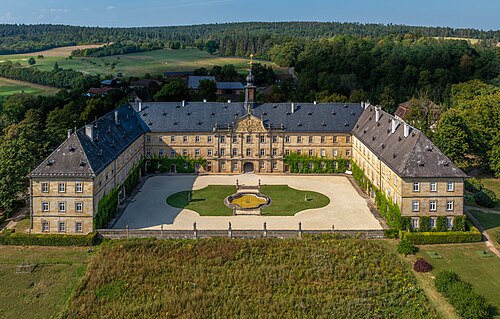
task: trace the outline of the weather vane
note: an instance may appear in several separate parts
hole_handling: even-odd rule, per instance
[[[249,63],[251,67],[253,63],[253,56],[255,55],[251,54],[250,55],[250,62]]]

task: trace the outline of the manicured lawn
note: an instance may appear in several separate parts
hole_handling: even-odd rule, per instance
[[[0,246],[0,318],[53,318],[60,317],[75,286],[80,278],[84,275],[89,254],[86,248],[60,247],[34,247]],[[24,261],[38,265],[32,273],[16,274],[16,266],[22,265]]]
[[[493,191],[496,195],[499,200],[500,198],[500,179],[498,178],[484,178],[480,180],[484,185],[487,188]]]
[[[439,318],[403,261],[378,241],[349,239],[336,241],[323,236],[320,240],[306,238],[299,240],[267,239],[246,240],[219,238],[195,240],[136,240],[116,241],[102,248],[100,253],[93,258],[84,278],[77,288],[64,318],[412,318]]]
[[[29,57],[34,56],[37,62],[34,66],[43,70],[52,70],[55,62],[57,62],[61,68],[78,70],[88,74],[99,74],[104,75],[111,74],[115,75],[120,72],[125,76],[144,76],[145,73],[156,74],[163,74],[163,72],[176,71],[192,71],[200,67],[211,68],[215,65],[233,64],[241,72],[245,72],[248,68],[248,59],[237,57],[221,57],[193,48],[189,48],[182,50],[169,50],[167,49],[97,58],[84,58],[78,57],[68,58],[68,50],[62,50],[60,56],[55,56],[58,54],[52,54],[41,59],[36,58],[37,54],[30,54],[10,55],[0,56],[0,61],[7,61],[18,62],[22,65],[28,67],[27,61]],[[258,61],[261,63],[272,66],[276,69],[276,65],[267,61]]]
[[[420,246],[420,255],[426,260],[433,265],[434,269],[431,273],[435,274],[442,270],[449,270],[458,273],[462,280],[471,283],[476,291],[486,297],[490,304],[496,308],[497,313],[495,318],[500,318],[500,259],[495,256],[487,258],[481,257],[477,252],[487,249],[484,243],[475,243],[471,244],[433,245]],[[436,252],[444,258],[441,259],[433,259],[428,256],[427,252]]]
[[[485,229],[488,233],[491,236],[495,239],[498,244],[500,244],[500,214],[490,213],[483,212],[478,210],[469,210],[474,216],[481,224]]]
[[[17,93],[36,94],[53,94],[57,93],[59,89],[38,85],[33,84],[26,82],[18,81],[4,78],[0,78],[0,97],[5,96],[12,95]]]
[[[291,188],[286,185],[262,185],[261,192],[271,198],[272,204],[262,210],[262,215],[271,216],[292,216],[299,212],[304,210],[323,207],[329,204],[329,198],[322,194],[310,191],[302,191]],[[236,191],[234,186],[218,185],[211,185],[199,190],[189,191],[183,191],[172,195],[167,198],[167,204],[174,207],[181,208],[186,208],[197,212],[202,216],[228,216],[232,215],[231,209],[224,205],[224,198],[232,194]],[[192,194],[190,203],[188,201],[188,193]],[[308,200],[305,200],[306,193]]]

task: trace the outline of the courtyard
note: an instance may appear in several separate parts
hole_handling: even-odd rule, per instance
[[[214,230],[227,229],[230,222],[233,229],[262,229],[265,221],[268,229],[297,229],[300,222],[303,230],[331,230],[333,225],[337,230],[375,230],[383,228],[368,208],[368,200],[359,195],[357,191],[345,176],[258,175],[254,174],[243,174],[241,175],[206,175],[202,176],[188,175],[155,176],[148,178],[142,187],[128,205],[113,227],[117,229],[154,229],[192,229],[195,222],[198,229],[209,229]],[[227,193],[235,192],[236,184],[247,186],[259,185],[259,180],[262,186],[261,192],[276,200],[266,209],[262,209],[262,215],[245,215],[233,216],[231,210],[224,206],[222,200]],[[212,203],[208,202],[209,197],[199,197],[198,191],[212,190],[216,186],[224,192],[212,197]],[[207,207],[220,207],[209,214],[200,214],[194,210],[205,212]],[[190,201],[182,200],[190,190],[193,195]]]

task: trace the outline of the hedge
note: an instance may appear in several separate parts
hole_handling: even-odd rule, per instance
[[[416,245],[435,244],[461,243],[478,242],[482,241],[482,235],[477,228],[471,227],[471,231],[458,231],[436,232],[415,232],[401,231],[399,235],[401,239],[402,238],[407,238],[411,243]]]
[[[475,193],[482,190],[484,187],[483,183],[479,180],[475,178],[467,178],[469,179],[465,179],[464,184],[466,190],[471,192],[474,193]]]
[[[25,246],[29,245],[48,246],[91,246],[97,243],[97,233],[91,233],[87,235],[77,235],[55,234],[33,234],[15,233],[14,230],[5,230],[0,233],[0,245],[16,245]]]
[[[481,206],[491,208],[495,207],[497,201],[496,194],[492,191],[486,188],[481,190],[474,194],[474,198],[477,204]]]
[[[177,173],[195,173],[195,165],[198,164],[203,167],[207,166],[206,165],[206,160],[202,158],[192,158],[187,156],[167,157],[154,156],[148,158],[149,165],[147,167],[147,172],[150,173],[160,172],[161,173],[166,173],[170,172],[171,165],[175,165]]]
[[[284,163],[288,165],[291,173],[302,173],[306,174],[311,173],[344,173],[347,169],[349,160],[341,158],[335,159],[326,158],[314,156],[303,155],[295,153],[288,154],[284,158]],[[310,164],[312,164],[312,168],[310,168]]]
[[[448,271],[441,271],[436,275],[435,284],[436,289],[446,297],[456,310],[461,317],[468,319],[477,319],[490,318],[489,309],[489,305],[484,296],[477,294],[470,283],[462,281],[456,273]]]

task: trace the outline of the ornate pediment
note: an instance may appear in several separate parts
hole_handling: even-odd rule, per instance
[[[267,132],[266,128],[265,128],[261,119],[250,114],[247,114],[239,119],[235,127],[235,132],[242,133],[263,133]]]

